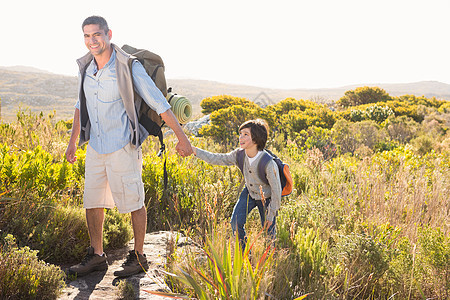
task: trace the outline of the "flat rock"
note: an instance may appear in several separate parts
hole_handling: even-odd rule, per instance
[[[161,231],[146,234],[144,248],[144,253],[146,254],[149,265],[149,269],[147,273],[142,273],[123,279],[119,279],[113,275],[114,271],[119,269],[129,251],[134,248],[134,239],[124,248],[106,252],[109,268],[105,271],[98,271],[66,283],[67,285],[62,294],[58,299],[72,299],[76,300],[89,299],[118,299],[118,290],[117,285],[120,280],[126,280],[132,284],[136,295],[136,299],[172,299],[164,297],[153,295],[144,290],[164,292],[170,292],[170,290],[164,281],[164,275],[158,271],[164,270],[167,255],[168,243],[177,240],[177,247],[181,248],[192,244],[191,240],[176,232]],[[182,238],[177,239],[177,235]]]

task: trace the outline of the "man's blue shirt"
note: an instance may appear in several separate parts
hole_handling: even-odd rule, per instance
[[[93,58],[86,71],[83,86],[86,97],[87,108],[91,125],[89,145],[97,152],[101,154],[105,154],[114,152],[122,148],[131,141],[131,131],[128,117],[125,110],[123,102],[118,89],[115,63],[116,61],[116,54],[113,50],[110,60],[102,69],[98,70]],[[141,63],[135,61],[132,66],[133,85],[136,91],[151,108],[160,114],[168,110],[170,105],[145,71]],[[79,99],[75,107],[79,109]]]

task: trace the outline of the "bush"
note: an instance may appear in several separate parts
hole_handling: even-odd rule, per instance
[[[293,98],[286,98],[286,99],[267,107],[267,109],[274,112],[277,116],[281,116],[287,114],[291,111],[297,110],[302,111],[304,111],[308,109],[314,109],[323,106],[308,100],[297,100]]]
[[[188,253],[174,261],[170,267],[173,273],[165,273],[174,279],[177,290],[186,290],[188,287],[197,299],[262,299],[266,296],[267,287],[272,276],[271,272],[272,268],[274,249],[270,243],[265,243],[261,230],[256,238],[249,236],[245,249],[241,249],[237,235],[230,238],[227,228],[229,223],[222,223],[212,232],[208,234],[207,241],[201,253]],[[178,295],[166,293],[169,297]],[[179,285],[178,281],[184,285]]]
[[[337,282],[335,283],[337,287],[336,294],[351,299],[365,299],[373,294],[374,290],[379,290],[379,281],[382,277],[388,268],[388,261],[386,255],[384,245],[375,242],[372,237],[362,234],[352,233],[348,235],[343,235],[338,237],[335,246],[331,249],[329,254],[331,258],[330,272],[334,273],[334,277]]]
[[[65,276],[62,270],[56,266],[47,264],[37,259],[37,251],[30,250],[29,247],[18,248],[12,235],[7,235],[2,242],[3,244],[0,248],[0,294],[2,299],[56,299],[61,292],[65,285],[64,280]]]
[[[394,113],[391,108],[387,107],[389,106],[383,106],[374,105],[367,107],[364,109],[359,109],[351,110],[350,117],[350,121],[355,122],[359,122],[365,120],[370,120],[374,121],[378,123],[381,123],[391,116],[395,114]]]
[[[240,98],[226,95],[217,96],[211,97],[206,98],[201,101],[200,105],[202,108],[202,114],[210,114],[221,109],[228,108],[235,105],[244,106],[251,109],[255,109],[258,108],[258,105],[245,98]]]
[[[450,239],[448,235],[447,236],[438,228],[432,228],[428,226],[420,227],[419,228],[418,250],[416,256],[415,276],[417,281],[420,282],[421,290],[428,296],[436,296],[440,299],[447,299],[450,295]]]
[[[370,87],[364,86],[366,87],[359,87],[353,90],[346,91],[344,96],[340,98],[337,102],[338,105],[342,107],[355,106],[371,103],[373,103],[390,100],[391,98],[388,93],[384,90],[378,87]]]
[[[418,137],[412,140],[411,139],[411,143],[415,149],[416,152],[420,155],[424,155],[432,151],[434,147],[435,141],[432,137],[426,135],[422,135]]]
[[[130,214],[122,214],[115,208],[106,210],[104,225],[103,236],[103,244],[106,249],[117,249],[125,246],[132,238],[132,229],[130,221]]]
[[[418,129],[419,124],[414,121],[413,119],[406,116],[401,116],[399,117],[392,117],[388,118],[384,124],[386,128],[391,140],[397,141],[403,144],[410,141],[415,135]]]
[[[85,220],[85,216],[84,209],[77,207],[65,207],[48,203],[33,203],[33,199],[26,200],[11,200],[6,206],[1,214],[0,228],[4,231],[12,234],[16,236],[20,244],[28,245],[34,249],[39,250],[39,258],[52,263],[65,263],[80,259],[86,254],[86,249],[89,245],[89,237]],[[116,209],[106,211],[104,230],[104,245],[105,249],[113,249],[125,246],[131,238],[132,232],[128,216],[119,214]]]
[[[332,129],[333,139],[336,145],[340,149],[341,155],[348,152],[353,153],[362,145],[374,150],[376,145],[385,140],[385,134],[380,128],[378,124],[373,121],[364,121],[356,123],[349,122],[344,120],[339,120]]]
[[[211,114],[211,125],[205,125],[198,131],[202,135],[211,137],[216,142],[226,146],[235,145],[238,138],[240,125],[246,121],[252,119],[261,118],[267,121],[270,129],[273,125],[273,113],[267,110],[262,109],[258,107],[249,107],[238,105],[233,106],[215,111]]]
[[[117,299],[124,300],[131,300],[136,299],[136,293],[133,286],[129,281],[125,280],[119,280],[118,284],[117,285],[117,294],[116,292]]]

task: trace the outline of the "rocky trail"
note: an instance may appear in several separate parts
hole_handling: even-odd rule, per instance
[[[119,299],[117,283],[121,280],[126,280],[132,284],[137,299],[173,299],[150,294],[144,290],[153,291],[166,292],[170,291],[164,281],[164,275],[159,271],[164,270],[164,265],[166,261],[168,244],[176,240],[177,233],[165,231],[146,233],[144,248],[144,252],[149,263],[149,269],[147,274],[143,272],[139,274],[123,279],[116,278],[113,274],[115,270],[119,269],[125,258],[129,250],[133,250],[133,240],[124,248],[106,252],[109,268],[105,271],[98,271],[66,283],[66,287],[61,295],[58,299],[64,300],[69,299],[77,300],[92,299],[100,299],[104,300],[111,299]],[[178,250],[193,244],[188,238],[180,237],[177,241]]]

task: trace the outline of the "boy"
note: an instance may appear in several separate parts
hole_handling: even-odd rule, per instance
[[[231,220],[231,224],[233,232],[238,231],[238,237],[242,250],[245,249],[246,239],[246,235],[244,227],[248,215],[253,208],[257,207],[259,211],[262,227],[267,226],[269,235],[275,239],[275,228],[277,211],[280,207],[281,199],[281,186],[278,168],[275,162],[272,160],[266,165],[265,172],[269,184],[264,183],[258,176],[258,164],[262,156],[268,137],[268,125],[264,120],[260,119],[246,121],[239,127],[239,141],[240,149],[236,149],[226,154],[212,153],[192,146],[194,155],[203,160],[211,164],[218,165],[238,165],[237,156],[239,151],[245,151],[243,171],[245,186],[233,210]],[[260,194],[262,189],[264,197]]]

